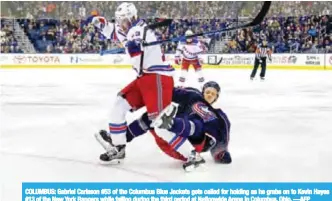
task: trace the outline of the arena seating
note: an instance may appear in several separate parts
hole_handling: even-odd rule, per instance
[[[116,46],[116,42],[107,40],[90,24],[86,24],[86,19],[91,15],[113,16],[118,2],[109,2],[33,2],[33,6],[30,2],[10,2],[7,6],[12,15],[18,16],[17,20],[33,44],[37,52],[44,53],[95,53],[103,49],[110,49]],[[217,43],[225,43],[222,53],[242,53],[253,52],[256,45],[265,38],[276,53],[294,52],[315,53],[332,51],[331,44],[332,40],[331,31],[331,18],[330,13],[331,5],[325,2],[300,2],[296,3],[282,2],[274,2],[268,16],[260,26],[241,30],[226,34],[217,34],[208,36],[211,46]],[[254,16],[260,5],[256,3],[248,2],[244,7],[232,2],[200,2],[195,4],[191,2],[145,2],[138,5],[139,15],[151,22],[158,17],[165,17],[174,19],[171,26],[157,31],[159,39],[164,39],[183,35],[186,30],[190,29],[196,33],[198,32],[222,29],[237,22],[239,13],[245,19]],[[9,35],[9,39],[2,39],[1,52],[21,52],[6,26],[1,26],[1,34]],[[174,53],[176,48],[176,42],[163,45],[164,53]],[[312,12],[313,7],[319,10],[319,14],[311,15],[305,15]],[[208,8],[202,11],[202,7]]]

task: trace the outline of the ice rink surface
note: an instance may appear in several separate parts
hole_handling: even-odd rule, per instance
[[[208,162],[203,169],[190,173],[184,173],[179,162],[172,160],[159,151],[149,133],[128,145],[126,162],[117,166],[99,166],[98,157],[103,151],[92,135],[102,128],[107,128],[109,109],[118,91],[136,77],[132,70],[110,69],[16,69],[0,71],[1,92],[1,136],[0,140],[1,172],[1,201],[11,201],[20,200],[21,182],[28,181],[70,181],[87,182],[100,181],[104,182],[121,181],[219,181],[332,181],[332,71],[289,71],[273,70],[267,71],[267,81],[249,81],[250,70],[204,70],[206,79],[218,81],[222,88],[220,99],[214,106],[222,108],[228,115],[232,123],[230,149],[234,162],[230,165],[214,164],[209,154],[204,155]],[[195,74],[188,83],[196,84]],[[130,114],[129,119],[134,117]]]

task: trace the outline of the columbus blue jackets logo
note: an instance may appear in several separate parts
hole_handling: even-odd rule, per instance
[[[202,118],[204,122],[208,122],[213,120],[217,118],[215,114],[211,111],[209,109],[204,103],[200,102],[198,103],[197,103],[192,106],[193,112],[194,112]]]

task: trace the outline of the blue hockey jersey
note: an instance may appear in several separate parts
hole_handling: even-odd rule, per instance
[[[212,152],[220,151],[220,149],[227,150],[229,139],[230,128],[231,124],[226,114],[220,109],[215,109],[208,105],[204,99],[201,92],[194,88],[174,88],[173,93],[173,102],[180,104],[179,105],[178,112],[176,116],[181,118],[185,117],[192,121],[195,121],[196,129],[200,129],[199,136],[192,136],[188,138],[193,144],[198,143],[203,139],[204,135],[208,135],[210,140],[206,146],[208,146],[204,149],[211,149],[211,154],[214,155]]]
[[[179,104],[178,110],[177,114],[182,116],[183,115],[187,115],[191,113],[192,113],[192,108],[191,106],[195,103],[200,101],[204,101],[204,99],[201,92],[195,88],[191,88],[187,87],[189,88],[174,88],[173,91],[173,96],[172,101],[178,104]]]
[[[214,109],[205,101],[200,91],[194,88],[173,88],[173,97],[172,101],[179,104],[178,111],[175,118],[183,118],[195,123],[195,133],[186,137],[195,148],[202,147],[199,150],[204,152],[209,151],[215,160],[221,163],[229,163],[231,160],[228,150],[228,146],[230,129],[230,122],[226,114],[220,109]],[[151,121],[148,117],[147,113],[144,113],[140,119],[133,122],[129,125],[126,134],[127,138],[127,142],[129,142],[134,138],[142,135],[152,128],[150,127]],[[228,153],[229,157],[225,159]]]

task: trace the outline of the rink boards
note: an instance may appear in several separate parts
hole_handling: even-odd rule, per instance
[[[32,68],[41,68],[45,69],[50,68],[57,69],[55,68],[61,69],[66,68],[87,69],[103,69],[107,68],[114,69],[114,68],[119,69],[131,68],[131,66],[129,65],[97,65],[99,66],[93,65],[1,65],[1,68],[8,69]],[[316,66],[285,66],[271,65],[267,65],[268,69],[290,70],[332,70],[332,67],[327,68],[323,66],[318,67]],[[236,65],[202,65],[203,68],[214,69],[246,69],[253,68],[253,66],[249,65],[244,65],[240,66]],[[179,69],[179,65],[172,65],[177,69]]]
[[[0,62],[1,68],[121,68],[132,68],[130,59],[126,54],[107,55],[102,56],[98,54],[2,54],[0,57]],[[272,62],[267,61],[267,66],[269,69],[298,70],[332,70],[332,54],[274,54],[272,57]],[[205,54],[200,56],[200,58],[203,68],[226,69],[243,69],[252,68],[254,64],[255,54]],[[176,69],[180,66],[174,64],[174,54],[167,54],[165,57],[166,62],[173,65]]]

